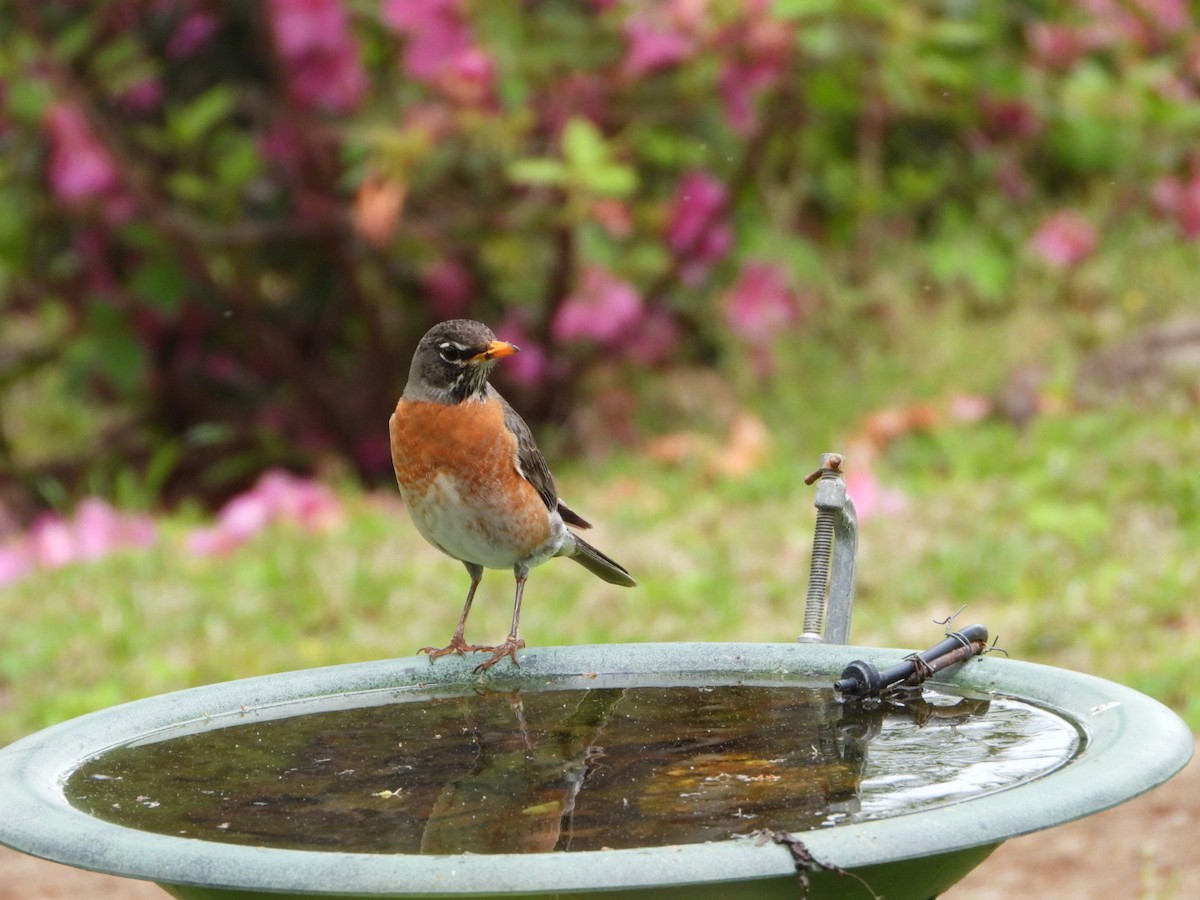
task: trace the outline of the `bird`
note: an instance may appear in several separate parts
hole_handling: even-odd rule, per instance
[[[420,340],[413,355],[408,379],[389,422],[390,450],[400,494],[417,530],[431,545],[465,565],[470,583],[458,625],[448,646],[420,648],[433,660],[452,653],[484,652],[492,654],[475,668],[485,671],[507,656],[518,667],[517,651],[526,647],[518,632],[523,592],[530,570],[558,556],[571,558],[611,585],[637,586],[629,571],[570,529],[588,529],[592,525],[559,498],[553,476],[525,421],[488,381],[494,367],[501,360],[520,351],[515,344],[498,339],[488,326],[469,319],[453,319],[434,325]],[[485,569],[511,569],[516,579],[511,628],[504,642],[493,646],[467,644],[464,637],[466,622]]]

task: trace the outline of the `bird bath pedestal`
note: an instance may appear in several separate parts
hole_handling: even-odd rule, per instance
[[[520,670],[504,664],[477,676],[470,658],[411,658],[341,666],[217,684],[130,703],[51,727],[0,750],[0,844],[67,865],[157,882],[177,898],[487,896],[802,897],[797,859],[823,864],[806,872],[809,897],[929,898],[955,883],[1005,839],[1092,814],[1139,795],[1175,774],[1191,756],[1192,738],[1180,719],[1154,700],[1103,679],[1028,663],[982,656],[938,676],[939,699],[914,712],[845,703],[829,687],[852,659],[890,666],[904,651],[802,644],[652,644],[543,648],[522,653]],[[1013,727],[1010,713],[1033,723],[1035,735],[1011,758],[992,757]],[[679,722],[639,698],[662,690],[684,704]],[[287,730],[307,718],[324,716],[326,730],[307,734]],[[345,788],[336,796],[310,787],[320,778]],[[148,774],[138,775],[137,759],[152,760]],[[413,775],[420,756],[433,774]]]

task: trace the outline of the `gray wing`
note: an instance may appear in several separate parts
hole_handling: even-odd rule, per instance
[[[558,510],[565,523],[581,528],[590,528],[591,524],[569,508],[558,497],[554,480],[544,457],[538,448],[528,425],[503,397],[495,392],[502,405],[506,427],[516,436],[518,451],[518,463],[521,473],[535,488],[549,510]]]

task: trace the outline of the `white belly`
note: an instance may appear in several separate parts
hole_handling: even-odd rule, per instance
[[[522,562],[531,567],[546,561],[558,553],[569,536],[559,514],[545,511],[550,523],[550,540],[532,547],[512,533],[511,524],[502,496],[476,495],[472,503],[465,502],[454,479],[440,472],[420,498],[404,496],[413,522],[424,537],[448,555],[465,562],[473,563],[487,568],[508,569]]]

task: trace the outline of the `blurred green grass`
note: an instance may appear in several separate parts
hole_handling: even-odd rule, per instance
[[[861,644],[912,647],[931,644],[943,630],[934,623],[966,605],[958,623],[984,622],[1011,656],[1087,671],[1128,684],[1169,704],[1200,731],[1200,558],[1199,418],[1191,408],[1116,399],[1100,408],[1074,409],[1068,399],[1077,363],[1090,347],[1187,306],[1182,250],[1168,258],[1134,254],[1106,260],[1082,279],[1111,278],[1112,309],[1037,296],[995,316],[894,291],[892,281],[878,281],[844,304],[841,320],[818,321],[780,345],[775,378],[760,384],[748,374],[730,389],[738,404],[762,417],[772,435],[767,456],[745,477],[717,477],[700,465],[673,465],[631,450],[555,464],[561,493],[598,525],[593,540],[631,570],[641,583],[634,591],[609,587],[564,560],[536,569],[526,594],[522,632],[529,645],[686,640],[791,641],[799,633],[813,517],[812,490],[801,482],[826,450],[839,450],[873,410],[971,391],[995,394],[1014,365],[1039,362],[1061,409],[1034,419],[1023,431],[1001,417],[913,432],[894,440],[872,465],[881,482],[906,496],[905,508],[864,521],[852,639]],[[463,568],[423,543],[391,490],[368,494],[343,484],[344,524],[317,535],[278,525],[223,558],[187,556],[183,537],[201,518],[189,508],[163,517],[157,546],[33,576],[0,590],[0,744],[61,719],[134,698],[208,682],[299,668],[413,654],[419,646],[444,642],[453,630],[467,582]],[[469,640],[499,641],[509,626],[512,581],[507,572],[488,572],[470,621]],[[650,431],[659,412],[653,374],[636,387]],[[663,428],[703,426],[670,420]],[[1033,275],[1023,289],[1041,290]]]
[[[924,647],[941,633],[933,622],[967,605],[958,622],[983,621],[1012,656],[1089,671],[1158,696],[1200,729],[1200,641],[1195,640],[1200,522],[1187,449],[1200,443],[1196,420],[1130,409],[1043,419],[1022,435],[1003,422],[988,422],[904,438],[880,467],[880,477],[909,497],[905,510],[864,522],[853,639],[860,644]],[[420,540],[396,498],[346,489],[344,526],[316,535],[279,525],[223,558],[191,558],[182,551],[184,532],[197,518],[186,513],[165,518],[158,546],[91,564],[40,573],[0,593],[4,622],[0,739],[6,742],[40,726],[121,701],[200,683],[311,666],[408,655],[424,644],[444,642],[452,630],[466,585],[465,572]],[[637,573],[641,585],[631,592],[608,587],[563,560],[537,569],[528,589],[522,632],[530,645],[666,640],[790,641],[799,632],[812,521],[811,491],[801,480],[820,454],[816,447],[795,452],[778,442],[769,463],[744,481],[725,481],[629,456],[564,470],[561,490],[599,523],[595,541]],[[499,640],[507,629],[512,582],[507,573],[489,572],[467,632],[474,640]]]

